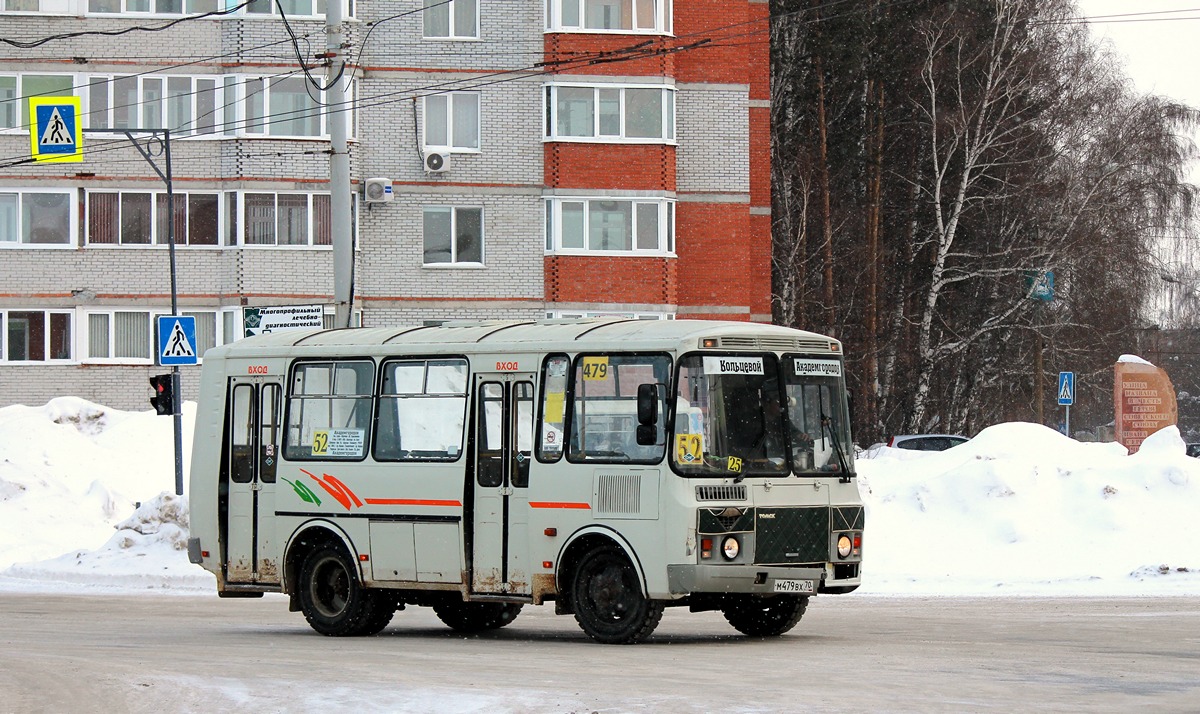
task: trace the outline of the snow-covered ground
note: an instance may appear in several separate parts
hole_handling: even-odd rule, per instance
[[[867,507],[863,593],[875,595],[1200,595],[1200,530],[1192,522],[1200,513],[1200,459],[1189,458],[1174,426],[1153,435],[1132,457],[1118,444],[1084,444],[1039,425],[1016,423],[989,427],[967,444],[937,454],[882,448],[859,462],[859,487]],[[113,590],[195,594],[215,592],[212,576],[186,560],[187,501],[174,495],[172,420],[149,412],[122,412],[66,396],[39,407],[0,407],[0,590],[45,591]],[[184,408],[184,448],[189,453],[195,404]]]

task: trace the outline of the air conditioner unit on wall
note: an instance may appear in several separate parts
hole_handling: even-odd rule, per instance
[[[364,202],[371,203],[388,202],[393,201],[394,197],[391,178],[368,178],[365,183],[364,188]]]
[[[449,154],[433,151],[426,151],[424,154],[424,170],[428,173],[439,173],[448,171],[450,167],[450,158]]]

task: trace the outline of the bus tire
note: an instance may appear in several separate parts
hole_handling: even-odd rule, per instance
[[[458,632],[472,633],[501,628],[511,623],[522,609],[522,604],[511,603],[464,602],[453,600],[444,600],[433,605],[434,612],[444,624]]]
[[[640,580],[635,569],[623,552],[616,547],[605,545],[593,549],[584,555],[575,570],[571,590],[575,618],[586,635],[593,640],[605,644],[631,644],[643,641],[655,630],[663,614],[664,605],[643,595]]]
[[[387,593],[368,590],[368,596],[373,597],[372,614],[364,620],[361,627],[355,634],[365,636],[375,635],[382,631],[391,621],[397,610],[397,603],[394,597]]]
[[[305,558],[300,574],[299,600],[305,618],[315,631],[328,636],[351,636],[377,633],[387,625],[395,609],[393,600],[364,587],[358,577],[356,567],[340,547],[327,543],[317,547]]]
[[[727,595],[722,610],[727,621],[740,632],[748,636],[763,637],[779,636],[790,630],[799,622],[806,610],[809,598],[805,596],[785,595]]]

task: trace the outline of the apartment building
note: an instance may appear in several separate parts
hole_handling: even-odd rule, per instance
[[[158,373],[155,318],[171,312],[167,202],[162,137],[137,130],[170,128],[178,312],[196,317],[199,350],[243,336],[243,307],[325,304],[331,324],[333,295],[328,148],[330,121],[348,121],[352,147],[355,321],[367,325],[409,324],[463,318],[533,318],[617,314],[643,319],[770,319],[769,112],[767,2],[747,0],[346,0],[347,106],[331,106],[317,88],[324,82],[324,0],[0,0],[0,39],[0,81],[0,404],[37,404],[68,393],[125,410],[148,408],[148,376]],[[85,158],[80,164],[31,161],[29,97],[78,96]],[[184,367],[184,396],[192,398],[197,367]]]

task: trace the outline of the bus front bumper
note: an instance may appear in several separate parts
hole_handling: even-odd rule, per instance
[[[803,595],[813,595],[819,591],[825,575],[824,567],[808,568],[749,565],[732,565],[681,564],[668,566],[668,589],[674,595],[687,595],[697,593],[745,593],[764,594],[781,593]]]

